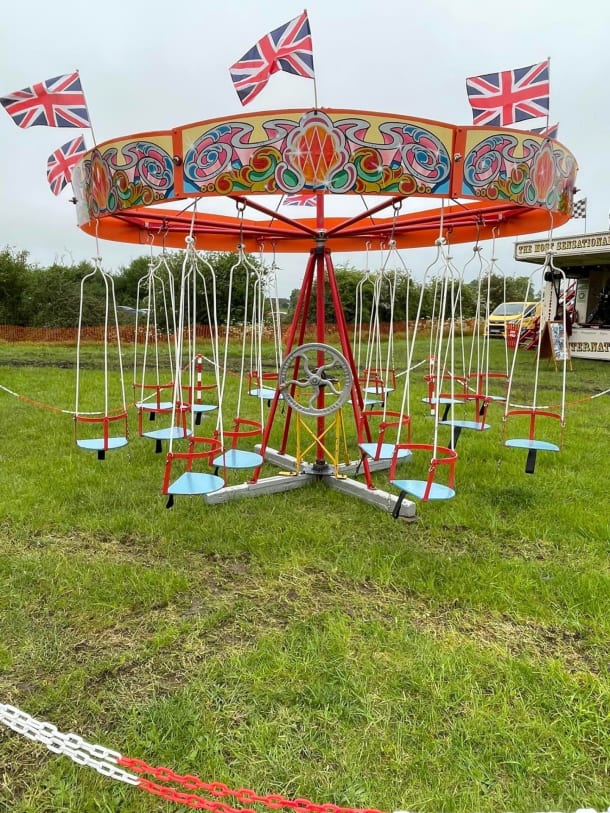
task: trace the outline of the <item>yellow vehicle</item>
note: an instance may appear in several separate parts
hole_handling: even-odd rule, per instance
[[[542,309],[540,303],[536,302],[504,302],[496,307],[489,317],[486,328],[486,336],[505,338],[505,329],[507,324],[521,324],[521,331],[522,333],[533,326],[541,314]]]

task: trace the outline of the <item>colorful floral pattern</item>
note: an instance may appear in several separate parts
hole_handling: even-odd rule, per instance
[[[504,132],[486,137],[470,149],[465,159],[462,192],[466,196],[476,196],[494,200],[512,201],[525,206],[542,206],[550,210],[565,212],[570,210],[577,169],[575,158],[560,145],[548,139],[532,138],[529,134],[519,135]]]
[[[88,210],[93,217],[98,217],[136,206],[147,205],[173,197],[174,193],[174,164],[171,155],[156,143],[138,140],[124,143],[119,150],[116,146],[110,146],[103,150],[95,148],[90,152],[81,164],[82,191]]]
[[[291,194],[305,190],[323,190],[330,193],[419,194],[445,194],[449,191],[451,129],[445,125],[444,140],[435,133],[407,120],[374,121],[359,116],[347,117],[318,110],[305,112],[293,120],[286,118],[266,119],[259,124],[257,136],[253,125],[246,121],[216,124],[195,137],[185,153],[183,169],[185,192],[202,194],[277,193]]]

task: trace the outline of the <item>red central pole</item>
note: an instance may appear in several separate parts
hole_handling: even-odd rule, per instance
[[[361,424],[364,401],[350,342],[348,327],[346,322],[330,252],[326,245],[326,233],[324,227],[324,194],[319,192],[316,199],[318,232],[315,247],[311,250],[290,329],[287,336],[285,354],[289,354],[295,345],[299,346],[304,343],[308,315],[315,281],[316,321],[316,343],[326,344],[326,325],[325,306],[327,286],[332,304],[342,353],[348,362],[353,377],[351,403],[356,426]],[[273,399],[263,433],[261,452],[263,457],[269,441],[279,401],[279,389]],[[286,454],[292,409],[288,407],[279,454]],[[326,466],[323,443],[318,441],[316,449],[316,464],[322,471]],[[325,415],[317,416],[317,438],[323,438],[325,431]],[[320,387],[320,391],[316,406],[321,410],[325,405],[324,387]],[[323,366],[325,359],[325,353],[321,350],[317,356],[317,366]],[[258,481],[261,467],[257,467],[250,482]],[[367,424],[364,428],[365,437],[370,440],[370,431]],[[295,376],[298,375],[298,358],[295,368]]]
[[[325,240],[319,239],[316,249],[316,339],[318,343],[325,343],[326,333],[325,308],[325,277],[324,244]],[[318,232],[320,236],[324,233],[324,194],[318,193],[316,197],[316,216]],[[325,415],[317,417],[317,437],[322,438],[325,431]],[[317,444],[316,463],[324,466],[324,450],[321,444]],[[324,387],[320,387],[320,391],[317,401],[317,409],[324,409]],[[318,368],[324,364],[324,352],[318,351]]]

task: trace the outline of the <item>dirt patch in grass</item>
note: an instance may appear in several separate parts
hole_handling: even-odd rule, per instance
[[[125,701],[131,706],[147,699],[153,691],[157,697],[189,684],[200,671],[201,664],[212,659],[220,661],[256,647],[261,638],[280,634],[295,622],[306,621],[322,613],[342,614],[356,625],[381,624],[395,631],[397,625],[430,636],[449,651],[469,644],[495,656],[520,658],[541,662],[554,660],[570,673],[586,672],[599,675],[604,669],[605,657],[580,632],[504,616],[490,616],[454,602],[445,605],[424,600],[407,590],[377,585],[373,580],[349,581],[343,576],[312,569],[284,572],[274,579],[262,578],[245,556],[227,560],[217,555],[204,557],[207,569],[203,579],[193,579],[191,588],[164,606],[156,606],[125,617],[121,622],[87,635],[87,629],[65,627],[61,656],[51,669],[39,660],[36,668],[25,658],[17,660],[0,678],[0,689],[6,701],[18,706],[36,697],[40,703],[49,692],[55,708],[62,703],[62,694],[69,711],[69,692],[81,691],[106,707],[110,718]],[[75,672],[69,690],[62,691],[65,668]]]
[[[451,639],[457,643],[461,640],[468,641],[484,648],[490,648],[501,654],[537,660],[557,660],[568,672],[575,673],[584,671],[598,675],[603,669],[603,659],[579,632],[538,624],[528,621],[519,621],[508,617],[486,618],[471,612],[451,608],[446,611],[422,607],[419,613],[412,616],[414,626],[432,636],[441,640]]]

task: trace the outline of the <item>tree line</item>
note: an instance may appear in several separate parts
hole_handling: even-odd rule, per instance
[[[44,267],[32,263],[27,251],[6,247],[0,251],[0,324],[30,327],[76,327],[82,307],[83,325],[103,325],[107,305],[104,281],[91,262],[68,265],[57,263]],[[247,256],[245,264],[234,253],[207,253],[199,267],[199,285],[207,294],[198,296],[196,322],[207,325],[214,318],[222,325],[228,320],[236,325],[250,319],[252,303],[259,280],[264,280],[268,271],[257,258]],[[335,273],[347,323],[368,323],[377,307],[379,321],[385,323],[415,318],[422,289],[420,285],[405,273],[385,274],[375,289],[374,277],[353,267],[339,266]],[[149,291],[143,283],[149,273],[150,259],[144,255],[112,273],[116,301],[124,321],[133,320],[136,308],[147,309]],[[491,310],[503,301],[522,301],[528,288],[528,277],[492,275],[489,280],[489,306]],[[178,301],[184,254],[176,251],[156,266],[155,279],[168,282],[171,275]],[[463,284],[460,294],[460,313],[463,318],[472,318],[477,314],[478,282],[474,280]],[[430,280],[423,292],[421,318],[431,318],[434,314],[435,288],[438,281]],[[285,319],[291,319],[301,290],[295,288],[288,299],[280,300],[279,305]],[[325,293],[325,318],[328,323],[335,323],[335,310],[328,289]],[[308,318],[315,320],[316,289],[314,282]],[[211,291],[215,296],[215,318],[210,308]],[[269,302],[267,316],[277,304]]]

